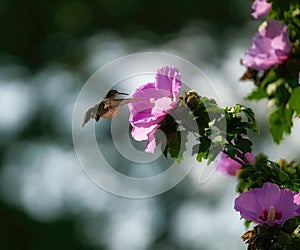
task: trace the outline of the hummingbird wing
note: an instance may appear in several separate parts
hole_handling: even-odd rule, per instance
[[[108,99],[104,99],[98,103],[86,110],[83,121],[82,125],[82,129],[86,123],[91,119],[95,119],[97,121],[101,118],[111,118],[119,114],[120,110],[116,107],[130,103],[134,101],[139,100],[139,98],[116,99],[111,99],[107,98]]]
[[[134,101],[138,99],[136,98],[120,99],[116,99],[106,98],[101,102],[96,113],[96,117],[95,119],[97,122],[100,118],[111,118],[119,114],[120,112],[120,110],[118,108],[118,106],[124,105]]]
[[[100,117],[102,118],[111,118],[119,114],[120,112],[121,111],[117,108],[111,108],[107,109],[107,112]]]
[[[84,115],[84,118],[82,124],[82,128],[84,127],[87,122],[91,119],[95,119],[96,117],[97,111],[99,107],[100,103],[98,103],[93,106],[87,109]]]

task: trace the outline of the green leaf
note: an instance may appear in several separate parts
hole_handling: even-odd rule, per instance
[[[198,154],[196,158],[198,162],[202,162],[202,160],[207,158],[207,153],[202,152],[198,153]]]
[[[287,103],[290,97],[290,94],[288,88],[287,89],[286,84],[282,84],[287,82],[284,79],[284,81],[281,81],[281,84],[277,86],[276,90],[275,91],[275,100],[277,105],[279,106]]]
[[[226,151],[228,156],[233,159],[237,153],[237,149],[235,145],[231,144],[226,144]]]
[[[298,87],[294,89],[292,93],[288,102],[289,107],[296,112],[296,115],[300,115],[300,87]]]
[[[278,180],[280,183],[284,183],[289,180],[289,178],[288,174],[281,169],[277,163],[271,162],[270,163],[271,167],[272,165],[272,169],[274,172],[275,176],[277,176]]]
[[[282,230],[286,233],[293,233],[296,229],[298,226],[297,220],[294,218],[292,219],[290,219],[285,222],[282,228]]]
[[[269,97],[268,96],[266,90],[263,88],[257,87],[259,88],[256,88],[247,96],[246,97],[247,100],[259,100],[265,98]]]
[[[187,140],[187,132],[185,131],[178,131],[177,134],[176,139],[170,141],[168,147],[169,145],[169,150],[170,156],[174,159],[179,163],[183,158],[183,152],[186,150],[185,145],[185,144]]]
[[[161,121],[159,129],[154,134],[156,141],[157,144],[161,143],[161,145],[163,152],[164,156],[167,158],[169,153],[172,158],[178,162],[180,162],[183,158],[183,153],[185,152],[186,148],[187,134],[189,133],[185,130],[179,130],[179,127],[177,122],[172,115],[167,115],[163,121]],[[160,133],[164,133],[164,137],[161,136]],[[163,138],[167,138],[164,141]]]
[[[235,140],[235,144],[237,148],[241,150],[244,153],[253,151],[251,149],[252,143],[249,139],[243,138],[239,138],[241,139]]]
[[[265,87],[266,85],[276,81],[278,78],[277,74],[276,73],[272,68],[266,75],[263,80],[261,84],[262,87]]]
[[[285,106],[281,106],[277,109],[272,112],[269,117],[269,123],[270,129],[273,139],[276,143],[280,143],[281,139],[282,140],[284,132],[285,133],[290,134],[292,125],[292,114],[293,114],[292,110],[288,108],[284,105]]]
[[[194,154],[197,153],[197,161],[202,162],[203,159],[207,159],[208,155],[211,145],[211,140],[206,137],[200,137],[199,139],[200,143],[193,146],[193,152]]]
[[[254,165],[244,165],[241,169],[238,176],[239,182],[237,188],[238,192],[243,192],[251,188],[262,187],[263,183],[267,182],[271,182],[276,184],[283,188],[288,188],[291,190],[298,192],[299,188],[300,164],[296,164],[295,162],[289,162],[282,160],[278,163],[267,160],[265,156],[261,155],[256,156],[256,161]]]
[[[163,152],[164,156],[166,157],[169,155],[168,154],[175,160],[176,160],[179,164],[182,159],[183,161],[183,154],[186,150],[187,134],[189,134],[185,131],[178,131],[171,137],[167,138],[167,144]]]

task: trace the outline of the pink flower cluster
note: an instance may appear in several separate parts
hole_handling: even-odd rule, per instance
[[[269,12],[272,7],[272,3],[269,3],[265,0],[255,0],[252,4],[252,6],[251,6],[254,11],[251,15],[256,19],[268,15]]]
[[[282,24],[275,20],[270,20],[270,21],[263,23],[261,30],[253,36],[252,45],[245,54],[243,61],[243,64],[248,67],[253,68],[257,70],[265,70],[269,68],[274,65],[282,64],[288,59],[291,52],[291,48],[289,39],[288,34],[288,29],[286,25]]]
[[[154,134],[159,127],[159,123],[167,116],[169,111],[175,107],[179,99],[178,95],[181,87],[181,77],[177,67],[167,66],[159,69],[157,71],[154,82],[145,84],[136,89],[132,96],[133,98],[137,98],[138,100],[129,104],[128,105],[130,112],[130,116],[129,120],[133,128],[131,134],[136,141],[148,140],[145,151],[150,153],[154,152],[156,145]]]
[[[300,195],[295,192],[288,189],[280,189],[280,187],[274,183],[266,182],[262,188],[255,188],[241,194],[236,198],[235,203],[235,210],[240,212],[241,216],[245,219],[253,221],[259,224],[266,224],[269,226],[273,226],[277,225],[281,226],[289,219],[300,215]]]
[[[246,52],[242,62],[247,67],[252,68],[256,70],[265,70],[275,65],[283,64],[289,58],[291,51],[291,47],[288,34],[288,27],[284,24],[280,23],[275,20],[270,20],[261,24],[259,31],[253,36],[252,41],[252,45]],[[251,14],[255,19],[267,16],[272,7],[272,3],[268,2],[265,0],[255,0],[252,4],[253,13]]]
[[[235,161],[229,157],[224,153],[223,152],[217,164],[217,171],[218,171],[224,174],[229,175],[235,176],[237,172],[242,166],[241,164]],[[246,153],[245,156],[247,160],[248,160],[250,164],[254,164],[255,162],[255,158],[253,154],[251,153]]]

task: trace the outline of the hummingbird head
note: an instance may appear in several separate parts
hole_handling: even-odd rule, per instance
[[[111,90],[109,91],[108,92],[105,97],[105,99],[108,98],[112,98],[110,99],[116,98],[119,94],[128,95],[130,94],[118,92],[117,90]]]

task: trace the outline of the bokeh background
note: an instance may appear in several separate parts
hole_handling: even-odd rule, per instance
[[[246,249],[239,236],[245,231],[238,214],[232,209],[235,196],[235,179],[215,173],[206,183],[199,184],[197,174],[191,174],[170,191],[155,197],[139,200],[121,198],[104,191],[94,184],[82,170],[74,152],[72,137],[72,116],[76,98],[87,79],[98,69],[115,59],[135,52],[154,51],[166,52],[183,57],[197,66],[209,77],[221,95],[222,104],[228,106],[240,103],[250,106],[255,110],[262,139],[254,135],[254,152],[266,152],[273,161],[283,157],[289,160],[299,160],[299,121],[295,121],[292,136],[287,136],[281,145],[275,145],[269,135],[267,117],[267,102],[253,103],[246,102],[243,98],[252,88],[252,83],[238,80],[245,69],[238,63],[251,43],[250,39],[260,22],[251,20],[251,1],[230,0],[226,1],[179,0],[67,0],[44,0],[38,1],[0,0],[0,24],[1,28],[0,53],[0,210],[1,219],[0,249],[65,249],[150,250],[191,250]]]

